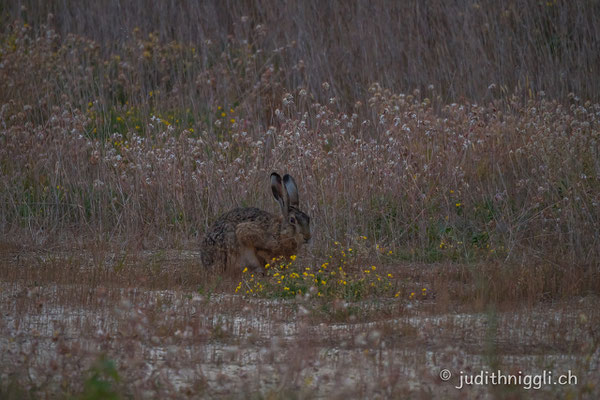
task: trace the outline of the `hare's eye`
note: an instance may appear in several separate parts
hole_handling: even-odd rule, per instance
[[[294,216],[291,216],[289,220],[291,224],[295,224],[296,222],[296,220]]]

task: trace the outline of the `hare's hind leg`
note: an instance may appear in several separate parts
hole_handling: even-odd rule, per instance
[[[256,249],[256,255],[259,260],[260,260],[261,264],[261,265],[265,266],[268,263],[273,259],[273,256],[271,252],[264,250],[260,249]]]
[[[243,246],[255,249],[265,254],[269,254],[275,251],[279,247],[277,240],[273,235],[269,234],[252,222],[239,223],[236,229],[236,236],[240,244]],[[258,255],[259,259],[265,260],[269,258],[269,256],[264,257]]]
[[[253,271],[262,269],[264,265],[264,260],[257,256],[256,251],[253,247],[244,246],[240,249],[237,262],[238,266],[242,268],[247,268]]]
[[[271,258],[278,245],[276,238],[272,235],[266,234],[264,230],[252,222],[238,224],[236,231],[236,236],[238,241],[241,246],[243,255],[240,259],[256,268],[262,269]]]
[[[276,239],[272,234],[268,234],[262,229],[251,222],[246,223],[240,223],[236,230],[236,237],[242,245],[259,249],[263,249],[269,251],[273,251],[278,247],[278,243]]]

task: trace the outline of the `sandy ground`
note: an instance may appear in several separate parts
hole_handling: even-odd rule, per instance
[[[202,296],[190,291],[108,288],[82,285],[34,284],[2,282],[0,294],[2,312],[0,341],[3,357],[1,374],[3,380],[17,376],[40,391],[52,393],[64,382],[75,392],[94,362],[102,355],[115,361],[123,387],[135,397],[177,396],[299,398],[395,398],[408,396],[425,398],[558,397],[573,395],[596,398],[600,379],[600,349],[598,345],[598,298],[590,296],[562,303],[542,304],[521,311],[435,314],[429,307],[434,300],[408,302],[386,299],[374,299],[355,304],[341,303],[331,304],[331,314],[322,314],[328,306],[308,300],[276,300],[251,298],[225,293]],[[488,374],[494,371],[521,378],[518,385],[467,385],[459,390],[466,376]],[[575,375],[578,382],[560,386],[554,382],[561,374]],[[553,379],[543,384],[528,376],[544,375]],[[440,379],[440,371],[448,369],[453,376],[447,381]],[[361,310],[355,314],[345,312],[350,309]]]

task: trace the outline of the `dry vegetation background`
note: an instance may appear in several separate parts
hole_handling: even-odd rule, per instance
[[[274,209],[266,178],[270,170],[289,171],[300,178],[303,206],[314,216],[317,247],[349,234],[367,236],[407,252],[412,260],[468,259],[476,248],[492,249],[509,258],[529,249],[541,257],[583,264],[596,263],[600,255],[599,216],[598,94],[600,89],[598,2],[441,2],[425,6],[417,2],[343,5],[331,2],[279,5],[268,2],[207,2],[199,4],[108,2],[13,2],[2,6],[1,120],[2,231],[21,242],[41,244],[72,239],[143,243],[147,247],[176,246],[193,243],[217,214],[236,205],[256,205]]]
[[[290,172],[299,183],[302,207],[314,220],[314,246],[298,258],[319,265],[339,242],[348,247],[364,246],[359,263],[382,265],[399,277],[406,263],[446,263],[447,267],[394,284],[406,296],[426,281],[435,312],[447,312],[450,303],[482,310],[490,303],[506,307],[599,294],[600,287],[600,1],[470,1],[278,2],[273,0],[184,2],[168,1],[0,1],[0,222],[3,281],[15,282],[13,311],[38,307],[32,298],[53,298],[53,293],[20,291],[33,281],[96,287],[102,281],[110,289],[99,297],[117,302],[125,286],[193,290],[208,280],[194,260],[174,265],[168,272],[160,269],[165,257],[147,259],[143,250],[196,249],[205,229],[219,214],[235,206],[253,205],[276,211],[267,182],[270,171]],[[599,333],[586,325],[599,316],[585,313],[581,353],[595,354]],[[77,264],[111,269],[89,275],[76,274]],[[25,250],[55,254],[34,260],[20,256]],[[73,294],[84,305],[106,304]],[[131,263],[145,267],[116,274]],[[365,385],[361,395],[378,394]],[[213,332],[222,325],[205,322]],[[143,397],[147,386],[132,393]],[[167,328],[158,337],[174,336]],[[113,371],[101,363],[101,373]],[[225,311],[214,305],[216,315]]]

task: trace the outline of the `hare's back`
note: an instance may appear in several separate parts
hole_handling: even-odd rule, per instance
[[[206,237],[206,241],[214,243],[223,243],[228,242],[233,238],[236,228],[240,223],[253,222],[258,226],[267,228],[272,221],[274,217],[272,214],[257,208],[250,207],[248,208],[236,208],[220,216],[208,231]]]
[[[258,208],[252,207],[248,207],[246,208],[237,208],[230,211],[222,215],[219,219],[226,223],[233,225],[236,225],[243,222],[248,222],[252,221],[262,225],[263,224],[267,224],[273,220],[273,215],[269,213]]]

